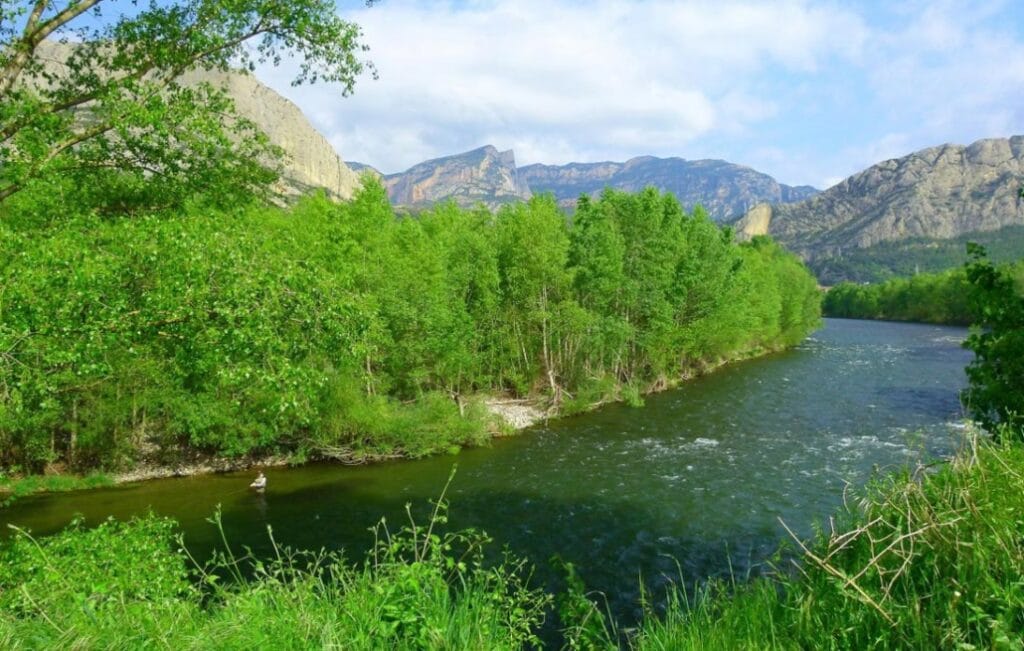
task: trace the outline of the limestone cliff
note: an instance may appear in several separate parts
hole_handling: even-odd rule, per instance
[[[297,106],[247,73],[237,72],[202,71],[187,74],[184,79],[186,83],[208,82],[218,87],[223,87],[233,100],[240,115],[251,120],[268,135],[271,142],[284,150],[285,155],[280,190],[287,195],[299,195],[314,189],[324,189],[329,196],[338,199],[349,199],[360,185],[359,176],[347,166],[324,136],[317,131]]]
[[[552,192],[562,205],[571,209],[581,194],[595,195],[606,187],[629,191],[637,191],[649,186],[673,193],[688,210],[700,203],[713,219],[720,220],[741,215],[757,203],[797,201],[816,194],[817,190],[808,186],[793,187],[781,184],[768,175],[749,168],[719,160],[686,160],[679,158],[660,158],[643,155],[625,162],[575,163],[560,166],[537,164],[521,168],[519,172],[534,192]]]
[[[411,207],[423,207],[452,198],[458,205],[469,207],[481,204],[493,209],[505,203],[529,199],[531,195],[530,189],[517,172],[513,151],[500,152],[494,147],[489,145],[468,152],[426,161],[418,164],[402,173],[385,175],[384,179],[392,204]]]
[[[272,143],[284,151],[285,157],[280,185],[277,189],[286,195],[296,195],[322,187],[331,198],[349,199],[360,184],[358,175],[349,169],[326,138],[315,129],[297,106],[244,71],[192,71],[183,76],[181,81],[185,84],[209,83],[215,87],[223,88],[234,102],[239,115],[250,120],[266,133]],[[38,54],[50,74],[65,75],[64,63],[70,55],[73,45],[52,41],[45,41],[39,45]]]
[[[797,203],[756,207],[735,223],[738,238],[748,237],[766,232],[808,260],[841,255],[844,249],[865,248],[879,244],[916,238],[951,239],[967,233],[992,231],[1024,223],[1024,208],[1020,195],[1024,172],[1024,135],[1006,139],[980,140],[967,147],[947,144],[922,150],[901,158],[884,161],[850,177],[819,195]]]

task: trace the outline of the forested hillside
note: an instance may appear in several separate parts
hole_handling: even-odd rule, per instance
[[[549,197],[506,207],[496,214],[443,205],[412,219],[396,217],[381,186],[372,183],[347,204],[312,197],[289,210],[259,206],[220,210],[194,203],[185,209],[127,217],[49,210],[48,198],[22,194],[0,221],[0,447],[3,466],[36,471],[56,461],[75,468],[130,466],[144,450],[169,456],[187,448],[228,456],[279,450],[352,459],[371,454],[419,455],[481,440],[486,433],[468,395],[504,393],[545,397],[556,410],[608,398],[635,396],[718,360],[797,343],[818,323],[819,302],[814,280],[797,259],[765,239],[737,246],[699,209],[687,216],[673,197],[650,190],[634,195],[610,191],[581,207],[571,224]]]
[[[820,258],[808,261],[809,266],[823,285],[832,285],[843,281],[858,282],[879,282],[895,277],[908,277],[922,272],[935,273],[962,266],[968,262],[967,243],[972,242],[983,245],[993,261],[1001,263],[1018,261],[1024,251],[1024,225],[1016,225],[989,232],[972,232],[952,239],[914,238],[896,242],[888,242],[861,249],[857,248],[844,250],[841,256]]]

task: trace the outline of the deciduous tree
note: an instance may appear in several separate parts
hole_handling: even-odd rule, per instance
[[[181,0],[173,2],[119,3],[101,0],[0,0],[0,204],[37,183],[69,192],[80,191],[79,199],[112,204],[115,210],[180,200],[202,189],[225,200],[264,192],[275,175],[270,162],[276,153],[251,122],[238,117],[224,91],[209,84],[183,84],[182,75],[193,69],[255,68],[256,64],[277,64],[289,56],[299,61],[294,85],[321,80],[338,83],[346,94],[365,67],[359,27],[336,16],[334,4],[326,0]]]

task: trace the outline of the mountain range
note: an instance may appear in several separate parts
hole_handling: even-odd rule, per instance
[[[797,201],[816,195],[818,190],[809,186],[796,187],[780,184],[770,176],[747,167],[720,160],[686,160],[678,157],[666,158],[639,156],[625,162],[573,163],[562,165],[533,164],[519,169],[520,174],[534,192],[551,192],[563,207],[574,208],[576,200],[582,195],[594,196],[607,187],[630,191],[638,191],[650,186],[675,195],[688,210],[699,203],[713,219],[720,220],[742,214],[759,202],[782,203]]]
[[[325,137],[314,128],[298,107],[245,72],[189,72],[182,81],[189,84],[211,83],[225,88],[242,116],[254,121],[285,154],[279,191],[295,197],[317,188],[336,199],[349,199],[359,187],[361,173],[376,174],[386,186],[392,204],[416,210],[448,199],[464,206],[484,205],[493,210],[503,204],[528,199],[535,193],[550,193],[569,211],[581,195],[594,195],[609,187],[633,192],[651,186],[674,194],[687,210],[700,203],[713,219],[732,225],[738,240],[767,234],[805,259],[825,283],[843,279],[870,280],[890,274],[948,266],[963,260],[963,242],[979,241],[1007,257],[1019,257],[1024,248],[1024,136],[980,140],[968,146],[945,144],[877,163],[822,192],[808,186],[788,186],[757,170],[720,160],[694,160],[641,156],[622,162],[516,165],[514,153],[486,146],[468,152],[424,161],[401,173],[384,175],[361,163],[345,163]],[[59,74],[73,46],[48,40],[40,45],[46,65]]]
[[[414,208],[423,208],[442,201],[451,200],[464,207],[470,207],[482,204],[493,209],[505,203],[530,199],[532,195],[530,188],[521,177],[515,164],[514,153],[510,150],[502,152],[489,145],[465,153],[429,160],[418,164],[401,173],[384,175],[370,166],[354,162],[347,163],[356,172],[369,172],[382,179],[392,204]]]
[[[944,144],[878,163],[822,192],[808,186],[789,186],[751,168],[722,161],[640,156],[625,162],[578,163],[516,167],[514,153],[489,146],[421,163],[400,174],[381,175],[395,204],[419,208],[450,198],[462,205],[483,204],[493,209],[503,203],[527,199],[534,193],[551,192],[563,207],[571,210],[579,196],[599,193],[605,186],[634,192],[650,185],[676,195],[687,209],[702,204],[712,218],[732,225],[739,240],[766,233],[805,259],[825,284],[845,279],[875,280],[893,273],[906,274],[919,270],[936,270],[963,262],[965,240],[979,241],[1011,258],[1013,250],[1024,250],[1024,202],[1020,190],[1024,177],[1024,136],[1005,139],[984,139],[967,146]],[[355,169],[373,169],[352,163]]]
[[[760,202],[782,202],[797,201],[814,195],[819,191],[809,186],[794,187],[781,184],[768,175],[746,167],[719,160],[686,160],[679,158],[636,157],[625,162],[571,163],[564,165],[534,164],[517,168],[512,150],[502,152],[489,145],[471,151],[418,163],[405,172],[385,175],[364,164],[349,161],[350,168],[359,171],[369,171],[382,179],[394,204],[419,208],[450,199],[463,206],[482,204],[492,208],[511,201],[525,200],[534,194],[551,192],[562,207],[572,210],[581,195],[598,195],[606,186],[629,191],[637,191],[649,186],[673,193],[688,210],[700,203],[713,219],[720,220],[739,215]]]

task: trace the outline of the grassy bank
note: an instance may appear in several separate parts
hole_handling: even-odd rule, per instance
[[[1021,649],[1024,642],[1024,448],[983,443],[971,447],[935,473],[914,477],[902,474],[875,485],[846,513],[825,527],[816,540],[806,545],[799,568],[779,568],[777,575],[739,586],[711,585],[691,604],[678,592],[664,617],[648,618],[633,645],[639,649],[714,649],[769,648],[861,649],[876,648],[941,649]]]
[[[54,475],[0,476],[0,506],[7,505],[12,501],[32,494],[46,492],[65,492],[75,490],[104,487],[113,485],[116,481],[106,474],[98,473],[92,473],[85,476],[80,476],[60,474]]]
[[[174,539],[172,522],[152,517],[126,524],[110,522],[94,530],[73,529],[39,542],[21,534],[0,549],[0,644],[6,648],[127,647],[248,648],[263,646],[298,648],[526,648],[533,644],[552,603],[559,603],[560,623],[572,648],[701,649],[1022,648],[1024,637],[1024,446],[977,441],[949,463],[933,469],[879,480],[805,546],[799,566],[781,567],[773,574],[742,585],[709,584],[694,600],[677,591],[666,608],[650,611],[639,630],[618,639],[613,622],[603,623],[578,586],[570,595],[549,595],[529,587],[529,569],[512,557],[495,566],[483,562],[487,536],[475,533],[443,534],[444,505],[429,524],[393,535],[379,528],[379,544],[362,562],[354,563],[339,555],[281,552],[261,560],[224,553],[210,565],[198,569]]]
[[[56,536],[37,541],[23,533],[0,549],[0,646],[6,649],[118,648],[239,649],[430,649],[517,649],[533,643],[550,598],[526,585],[528,575],[522,563],[512,560],[484,567],[482,553],[489,540],[479,533],[443,534],[435,528],[446,520],[443,502],[426,525],[391,533],[383,524],[377,528],[378,544],[361,563],[353,563],[339,554],[277,550],[273,558],[259,560],[232,552],[226,541],[222,553],[207,565],[196,566],[175,537],[173,522],[152,516],[127,523],[108,522],[90,531],[74,527]]]

